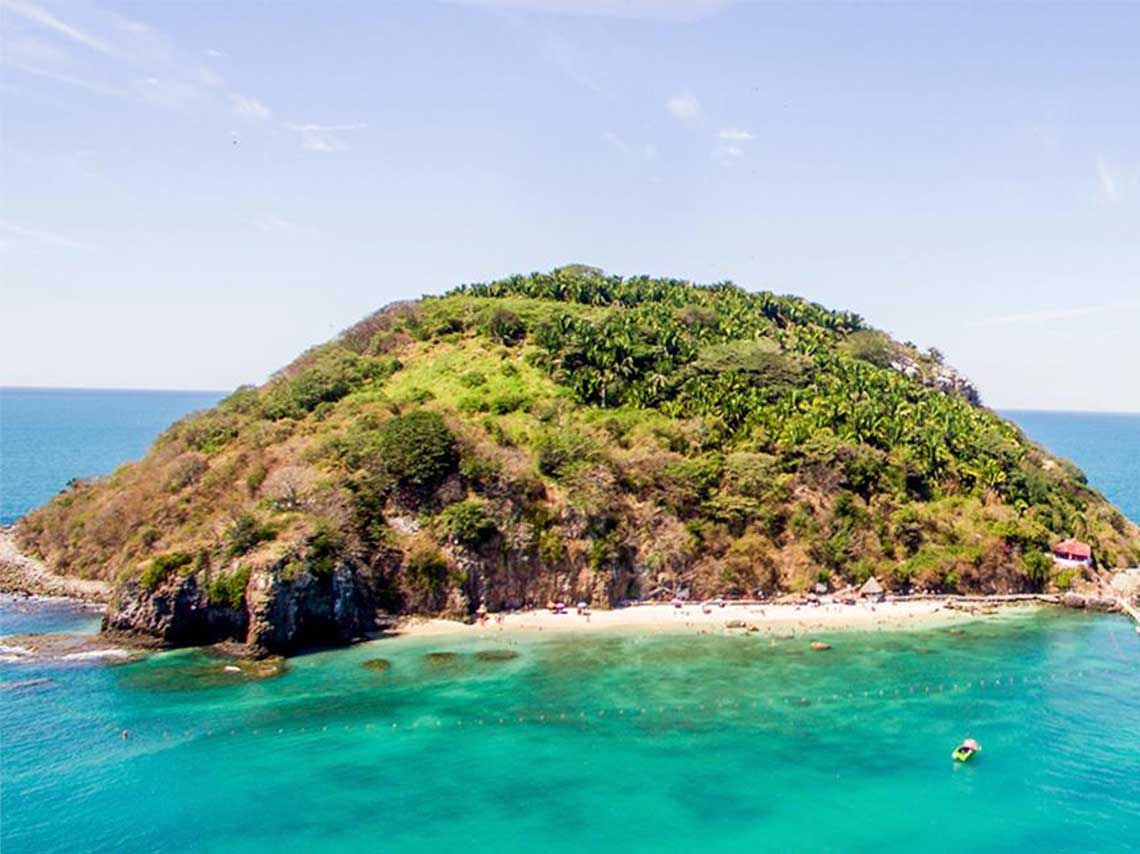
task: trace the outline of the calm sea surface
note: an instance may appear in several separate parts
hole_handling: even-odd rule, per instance
[[[1054,453],[1072,460],[1086,473],[1091,484],[1116,503],[1127,516],[1140,524],[1140,414],[1108,414],[1007,411],[1000,414],[1018,423],[1028,436]]]
[[[110,473],[118,464],[141,457],[157,435],[174,421],[192,411],[212,406],[225,395],[219,392],[33,389],[27,388],[0,388],[0,524],[8,524],[60,491],[70,479]]]
[[[287,851],[762,851],[767,852],[1140,851],[1140,639],[1123,618],[1027,610],[954,629],[824,634],[834,650],[812,654],[805,638],[621,634],[596,637],[487,633],[481,637],[388,640],[293,659],[283,676],[247,682],[202,652],[180,651],[117,667],[0,664],[0,851],[12,852]],[[215,399],[153,397],[163,416],[119,418],[121,455],[109,452],[113,419],[85,392],[82,406],[3,394],[4,511],[16,515],[49,496],[71,476],[105,471],[142,449],[171,418]],[[1139,418],[1012,413],[1030,435],[1083,466],[1093,482],[1137,519]],[[93,631],[91,613],[0,600],[0,631]],[[62,453],[36,425],[35,412],[73,448],[75,464],[50,469],[57,482],[37,491],[19,461]],[[983,743],[983,753],[964,766],[949,761],[949,750],[967,734]],[[384,672],[361,667],[376,656],[391,662]],[[84,457],[84,437],[93,435],[96,452]],[[8,482],[28,484],[10,496]]]

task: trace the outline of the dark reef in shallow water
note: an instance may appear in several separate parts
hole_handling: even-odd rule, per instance
[[[484,650],[474,653],[475,659],[482,662],[502,662],[512,660],[519,657],[519,653],[512,650],[496,649],[498,650]]]

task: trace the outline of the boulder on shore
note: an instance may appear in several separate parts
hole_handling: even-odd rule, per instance
[[[1085,594],[1070,592],[1062,596],[1062,604],[1066,607],[1108,613],[1113,613],[1120,610],[1120,603],[1111,597],[1097,594]]]

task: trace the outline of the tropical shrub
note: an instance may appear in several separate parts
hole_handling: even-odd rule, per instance
[[[207,585],[207,598],[212,604],[224,606],[236,609],[242,606],[251,573],[250,566],[242,565],[232,572],[225,574],[220,574],[212,578]]]
[[[378,432],[376,447],[385,470],[403,486],[419,490],[429,491],[457,468],[459,457],[454,436],[438,413],[426,410],[417,410],[408,414],[395,416],[385,423]]]
[[[476,548],[495,535],[497,531],[494,521],[488,513],[485,504],[479,501],[466,500],[449,506],[442,511],[439,517],[440,527],[446,537],[453,542],[471,548]]]
[[[156,556],[149,563],[144,566],[140,576],[140,584],[146,589],[152,591],[156,589],[173,574],[178,573],[191,567],[194,559],[192,555],[185,552],[177,551]]]
[[[271,525],[263,523],[251,513],[244,513],[235,518],[224,534],[224,539],[227,555],[233,557],[244,555],[261,543],[273,539],[276,535],[276,529]]]

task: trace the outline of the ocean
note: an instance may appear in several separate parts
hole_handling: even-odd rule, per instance
[[[107,474],[123,463],[141,457],[161,431],[187,413],[212,406],[224,396],[224,392],[48,389],[4,387],[0,389],[0,524],[9,524],[33,508],[46,502],[72,479]]]
[[[1091,484],[1117,505],[1132,520],[1140,523],[1140,414],[1120,414],[1020,411],[1011,410],[999,413],[1018,424],[1029,437],[1054,453],[1073,461],[1085,472]]]
[[[1026,608],[956,628],[834,632],[799,638],[745,635],[487,633],[477,636],[391,639],[299,657],[277,678],[250,682],[200,651],[177,651],[121,666],[0,663],[0,849],[5,853],[203,851],[645,851],[878,852],[1137,851],[1140,842],[1140,639],[1124,618]],[[89,392],[75,405],[3,394],[4,512],[17,514],[48,497],[71,476],[109,470],[124,459],[106,448],[142,449],[166,423],[145,415],[145,393],[128,420],[117,392],[105,397],[107,407],[119,407],[118,429]],[[1094,485],[1139,519],[1140,417],[1012,413],[1030,435],[1083,466]],[[0,631],[93,631],[90,611],[0,600]],[[58,454],[46,433],[37,436],[36,413],[74,449],[75,471],[51,467],[53,482],[37,489],[20,462]],[[950,761],[950,750],[966,735],[980,740],[984,750],[966,765]],[[209,401],[153,397],[172,417]],[[834,645],[822,654],[807,649],[817,637]],[[98,459],[82,452],[88,435],[100,448]],[[375,657],[389,662],[383,671],[362,666]]]

